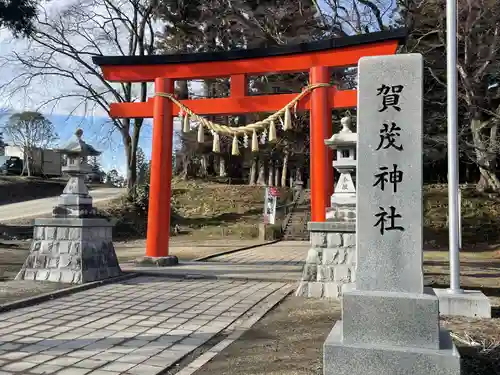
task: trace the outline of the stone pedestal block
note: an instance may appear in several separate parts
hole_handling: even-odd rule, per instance
[[[327,209],[327,219],[340,222],[351,222],[356,223],[356,209],[355,196],[353,203],[345,203],[331,202],[330,208]]]
[[[35,219],[33,239],[29,255],[22,268],[16,277],[17,280],[35,280],[80,284],[120,276],[121,272],[112,241],[112,224],[105,219],[97,218],[46,218],[48,219]]]
[[[434,349],[439,349],[439,312],[438,299],[429,287],[424,294],[388,292],[379,292],[355,291],[344,293],[343,300],[343,323],[344,343],[349,344],[364,343],[368,342],[374,345],[388,345]]]
[[[480,291],[472,290],[463,290],[462,293],[449,293],[449,291],[444,289],[433,289],[439,300],[439,309],[441,315],[462,316],[474,318],[491,318],[491,304],[489,298]]]
[[[363,343],[350,344],[343,341],[343,321],[338,321],[325,341],[323,354],[324,374],[347,375],[452,375],[460,374],[460,356],[447,331],[441,330],[440,349],[407,347],[399,345],[381,345],[372,343],[368,340]]]
[[[327,222],[323,223],[309,223],[311,249],[308,252],[305,265],[303,271],[301,282],[296,292],[296,296],[301,296],[313,298],[339,298],[344,290],[353,290],[356,271],[356,252],[355,248],[356,238],[354,231],[354,223],[349,223],[349,225],[341,225],[337,222]]]

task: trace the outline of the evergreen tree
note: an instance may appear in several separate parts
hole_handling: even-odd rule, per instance
[[[142,185],[146,183],[149,183],[149,179],[146,178],[148,167],[148,162],[146,158],[145,154],[141,147],[138,147],[137,150],[137,162],[136,160],[137,167],[138,185]]]
[[[0,0],[0,27],[6,27],[16,36],[29,36],[33,31],[33,20],[35,19],[37,11],[37,1],[31,0]]]
[[[0,154],[2,157],[5,153],[5,146],[7,145],[4,141],[3,132],[0,132]]]

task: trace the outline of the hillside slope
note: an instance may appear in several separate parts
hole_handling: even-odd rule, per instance
[[[0,205],[21,202],[30,200],[50,197],[60,195],[64,188],[66,181],[59,179],[49,179],[31,178],[15,176],[0,176]]]
[[[264,187],[259,186],[230,185],[198,181],[185,181],[174,178],[172,184],[172,195],[171,202],[172,214],[171,225],[180,227],[182,234],[188,234],[195,237],[210,238],[230,237],[235,238],[254,238],[258,236],[258,223],[262,221],[264,197]],[[145,203],[141,202],[134,204],[124,199],[99,206],[100,211],[108,217],[114,217],[119,219],[115,233],[120,238],[124,236],[140,237],[145,235],[147,225],[144,209]]]
[[[218,238],[222,237],[253,238],[258,237],[258,225],[263,219],[264,186],[227,185],[200,181],[184,181],[174,178],[172,194],[172,225],[179,225],[183,233],[200,238]],[[500,197],[496,195],[478,193],[473,190],[465,190],[462,195],[462,212],[463,244],[466,249],[489,246],[495,248],[500,244]],[[440,249],[447,246],[448,238],[447,218],[448,210],[446,185],[434,185],[424,187],[424,240],[427,248]],[[117,235],[132,234],[136,237],[143,237],[146,231],[146,216],[130,204],[124,204],[123,200],[102,207],[107,216],[121,217]]]

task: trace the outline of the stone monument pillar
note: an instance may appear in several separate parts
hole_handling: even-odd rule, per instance
[[[107,220],[96,216],[96,211],[92,204],[92,199],[85,184],[85,176],[92,171],[87,162],[88,157],[97,156],[101,154],[81,139],[83,134],[82,130],[78,128],[74,138],[58,151],[67,157],[67,165],[63,167],[63,172],[67,172],[70,178],[53,212],[52,218],[36,219],[34,225],[34,233],[29,255],[17,276],[16,280],[37,280],[79,284],[119,276],[121,272],[112,241],[112,224]]]
[[[448,332],[440,328],[438,299],[432,289],[423,287],[422,214],[422,151],[423,65],[422,56],[418,54],[366,57],[359,61],[358,116],[357,217],[357,273],[356,290],[344,292],[342,307],[342,320],[337,322],[324,344],[324,374],[333,375],[430,375],[460,375],[460,356]]]
[[[355,234],[356,206],[356,196],[352,174],[356,169],[356,150],[357,134],[351,131],[351,120],[348,116],[341,119],[342,130],[325,141],[326,145],[337,152],[337,160],[332,163],[340,175],[336,188],[331,198],[331,207],[326,211],[327,222],[312,222],[308,223],[311,247],[308,253],[301,280],[296,295],[300,296],[318,298],[339,298],[344,291],[354,289],[356,270]]]

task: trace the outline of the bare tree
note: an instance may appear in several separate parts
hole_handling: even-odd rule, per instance
[[[321,10],[321,16],[326,27],[330,34],[334,36],[345,36],[386,30],[398,23],[401,19],[400,8],[404,5],[402,0],[324,0]]]
[[[500,119],[500,42],[500,4],[493,0],[458,0],[458,16],[457,34],[458,44],[458,54],[457,67],[459,75],[459,84],[458,91],[460,120],[459,141],[461,155],[479,168],[480,176],[477,186],[478,190],[489,190],[500,191],[500,181],[497,174],[500,145],[498,130]],[[430,108],[434,112],[432,130],[439,129],[444,133],[446,123],[444,113],[446,106],[446,25],[444,0],[426,0],[413,9],[412,15],[414,26],[409,46],[410,51],[423,53],[430,79],[426,86],[434,88],[426,93],[427,101],[436,108]],[[436,143],[446,147],[446,137],[436,137]]]
[[[24,157],[23,174],[25,170],[28,176],[31,176],[31,165],[33,158],[34,150],[45,148],[52,144],[57,138],[53,124],[41,114],[37,112],[23,112],[13,114],[4,126],[4,131],[11,144],[20,148],[23,152]]]
[[[109,54],[126,56],[137,55],[141,56],[153,54],[155,50],[154,42],[155,34],[153,20],[156,4],[154,0],[84,0],[80,2],[74,2],[57,11],[53,9],[41,9],[28,46],[25,51],[16,51],[2,58],[4,67],[8,67],[17,74],[1,87],[3,95],[12,95],[16,92],[25,92],[28,96],[35,88],[41,86],[55,88],[58,81],[61,85],[58,95],[51,94],[42,106],[54,105],[62,100],[78,101],[74,108],[82,107],[88,113],[96,109],[109,114],[110,103],[117,102],[147,101],[147,83],[132,85],[131,83],[111,84],[104,79],[99,68],[91,62],[92,56]],[[133,192],[137,177],[136,154],[143,119],[111,119],[112,129],[120,132],[125,149],[127,164],[127,184],[129,192]]]

